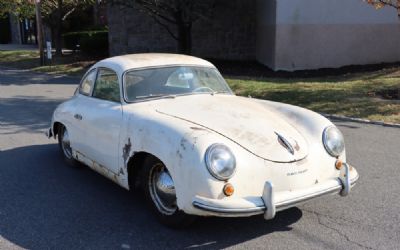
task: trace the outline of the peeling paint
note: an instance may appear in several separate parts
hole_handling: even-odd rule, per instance
[[[129,157],[132,146],[130,138],[128,138],[128,143],[124,145],[123,150],[123,158],[125,163],[126,163]]]
[[[186,145],[184,145],[188,142],[186,138],[185,140],[184,136],[181,140],[180,145],[185,152],[186,148]]]
[[[193,137],[192,152],[195,148],[196,143],[197,144],[198,137]]]
[[[77,160],[78,160],[97,172],[105,176],[113,181],[118,184],[121,185],[120,181],[119,180],[118,175],[111,171],[106,167],[105,166],[100,164],[95,161],[90,159],[85,155],[78,151],[74,151],[75,156]]]
[[[179,159],[183,159],[183,156],[179,150],[177,150],[176,153],[179,158]]]

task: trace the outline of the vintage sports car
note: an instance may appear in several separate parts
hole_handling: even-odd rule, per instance
[[[83,163],[130,191],[135,188],[142,190],[151,208],[162,222],[170,226],[188,225],[195,216],[229,216],[234,217],[264,214],[265,219],[274,218],[276,212],[322,195],[333,194],[347,195],[359,177],[357,171],[346,162],[344,139],[341,133],[329,120],[314,112],[295,106],[234,95],[217,69],[207,61],[189,56],[169,54],[135,54],[109,58],[96,63],[85,75],[72,98],[58,106],[53,115],[50,128],[47,132],[49,137],[57,138],[64,158],[71,164]]]

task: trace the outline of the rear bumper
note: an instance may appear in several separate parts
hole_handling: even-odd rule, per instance
[[[194,207],[203,211],[206,215],[228,217],[242,217],[265,213],[264,214],[265,219],[270,219],[274,218],[276,212],[295,206],[303,202],[322,196],[332,194],[340,194],[345,197],[356,183],[359,177],[356,169],[344,164],[339,178],[331,179],[321,183],[314,185],[310,187],[293,191],[274,192],[273,187],[273,183],[269,182],[265,183],[264,191],[262,197],[251,197],[240,199],[211,199],[199,196],[194,198],[192,203]]]
[[[51,138],[53,135],[53,133],[51,127],[49,128],[45,131],[45,134],[47,138]]]

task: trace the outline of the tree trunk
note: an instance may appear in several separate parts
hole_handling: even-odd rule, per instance
[[[58,7],[56,11],[57,12],[55,18],[56,18],[55,22],[54,33],[55,36],[53,37],[55,45],[56,52],[56,56],[62,56],[62,25],[63,19],[62,21],[63,16],[62,13],[63,9],[63,5],[62,0],[58,0]]]
[[[93,5],[93,22],[94,26],[100,25],[99,24],[99,17],[98,19],[99,15],[98,17],[99,10],[98,9],[99,2],[100,1],[96,0],[94,4]]]
[[[54,32],[54,38],[53,36],[56,52],[56,56],[62,56],[62,37],[61,26],[60,28],[58,24]]]
[[[182,54],[190,55],[192,51],[192,24],[179,23],[178,26],[178,52]]]
[[[55,25],[54,25],[50,23],[47,25],[49,25],[50,31],[51,41],[54,41],[56,36],[56,32],[55,29],[56,31]],[[54,47],[55,47],[55,42],[51,45]]]

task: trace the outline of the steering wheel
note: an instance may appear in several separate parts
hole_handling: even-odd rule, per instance
[[[214,91],[214,90],[208,87],[204,86],[200,87],[199,87],[193,90],[193,92],[209,92],[206,90],[209,90],[212,94]]]

